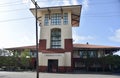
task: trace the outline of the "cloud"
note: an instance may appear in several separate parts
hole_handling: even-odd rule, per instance
[[[0,44],[0,48],[4,48],[15,47],[26,46],[31,45],[35,45],[36,43],[36,41],[35,36],[31,38],[32,37],[26,36],[24,35],[21,39],[19,36],[16,40],[16,38],[8,38],[10,39],[5,38],[4,40],[2,39],[1,38],[0,43],[3,43],[4,41],[4,44]],[[7,42],[6,43],[6,41],[7,41]]]
[[[71,5],[77,5],[79,3],[78,0],[51,0],[53,1],[47,0],[42,1],[44,0],[40,1],[37,1],[39,6],[42,7],[56,6],[60,6]],[[30,1],[31,3],[30,4],[30,8],[34,8],[35,7],[33,3]],[[26,1],[28,0],[24,0]]]
[[[108,38],[112,41],[119,42],[120,42],[120,29],[118,29],[114,31],[114,35]]]
[[[73,35],[72,33],[73,37],[73,41],[75,42],[72,43],[78,43],[84,41],[93,40],[94,38],[94,37],[87,35],[89,36],[81,36],[76,33],[76,31],[73,31]]]
[[[70,5],[71,4],[70,1],[62,1],[63,3],[63,5]]]
[[[113,28],[109,28],[109,31],[112,33],[114,33],[114,29]]]
[[[64,6],[65,5],[77,5],[79,2],[76,0],[67,0],[69,1],[62,0]]]
[[[22,0],[23,3],[28,3],[30,1],[28,0]]]
[[[89,4],[88,6],[89,1],[87,0],[82,0],[83,11],[84,9],[85,11],[88,10]]]
[[[77,5],[78,3],[78,1],[76,0],[71,0],[71,2],[73,5]]]

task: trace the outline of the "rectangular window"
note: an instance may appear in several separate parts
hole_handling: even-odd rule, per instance
[[[82,50],[81,50],[77,52],[79,53],[78,54],[80,58],[87,58],[87,52]]]
[[[97,57],[97,52],[95,51],[88,51],[88,55],[90,58]]]
[[[94,52],[92,51],[87,52],[89,53],[89,57],[94,57]]]
[[[52,45],[51,48],[61,48],[61,46],[59,45]]]
[[[53,13],[55,14],[51,14],[51,25],[61,25],[61,14],[59,13]]]
[[[68,24],[68,13],[64,13],[63,20],[63,24],[66,25]]]
[[[51,32],[51,48],[61,48],[61,30],[59,29],[52,29]]]
[[[49,24],[49,15],[47,14],[45,14],[44,23],[45,26],[48,26]]]
[[[32,57],[36,57],[36,52],[30,52],[30,54]]]
[[[79,51],[79,54],[80,58],[83,58],[83,51]]]

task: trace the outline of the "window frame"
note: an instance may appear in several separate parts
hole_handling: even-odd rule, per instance
[[[63,16],[63,25],[68,25],[68,13],[64,13]]]
[[[49,26],[49,14],[45,14],[44,19],[44,26]]]
[[[62,17],[61,13],[52,13],[51,16],[51,25],[61,25],[62,24],[61,17]]]
[[[51,29],[51,42],[50,47],[53,48],[61,48],[61,29],[57,28],[53,28],[55,29]]]

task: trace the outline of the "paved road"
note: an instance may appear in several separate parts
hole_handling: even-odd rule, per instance
[[[103,75],[99,74],[62,74],[48,73],[40,73],[39,75],[40,77],[38,78],[120,78],[120,75],[105,75],[101,74]],[[8,72],[0,71],[0,78],[36,78],[36,73],[34,72]]]

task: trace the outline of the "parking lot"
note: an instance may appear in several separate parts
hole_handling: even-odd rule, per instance
[[[39,73],[39,78],[120,78],[120,75],[115,75],[101,74],[68,74],[54,73]],[[36,72],[10,72],[0,71],[0,78],[36,78]]]

